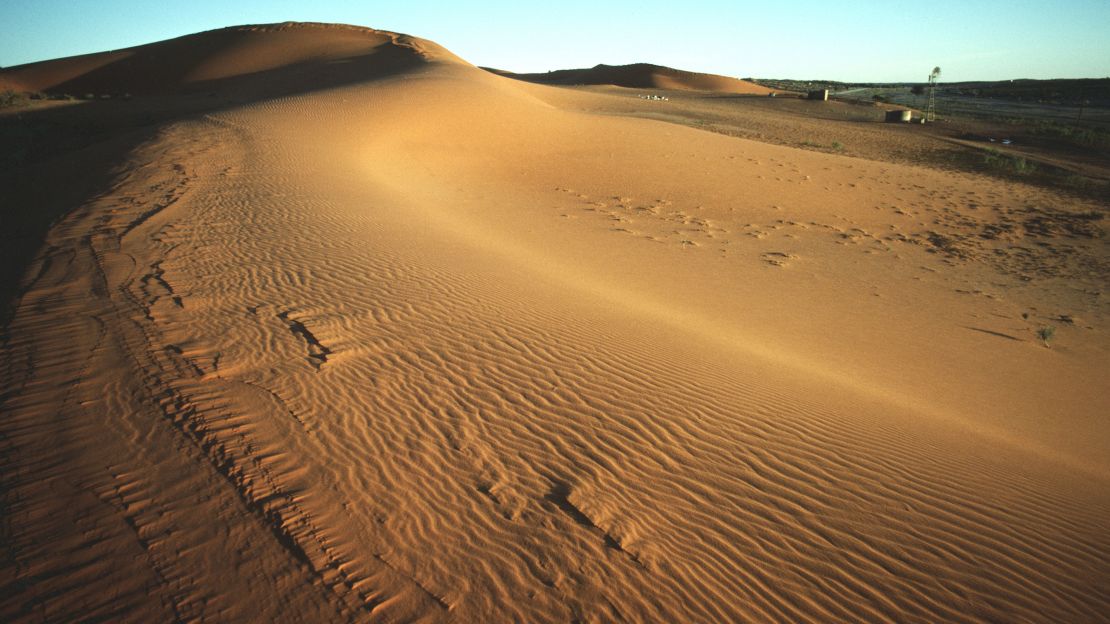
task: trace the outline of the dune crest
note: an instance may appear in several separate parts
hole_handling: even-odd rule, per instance
[[[289,79],[290,74],[304,82],[326,84],[334,78],[328,74],[345,76],[352,80],[365,80],[382,73],[429,62],[466,63],[436,43],[407,35],[361,27],[331,24],[286,22],[286,23],[228,27],[120,50],[38,62],[0,70],[0,88],[78,95],[174,93],[207,90],[229,83],[239,90],[255,87],[249,79]]]

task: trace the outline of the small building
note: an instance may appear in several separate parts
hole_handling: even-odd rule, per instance
[[[828,100],[829,93],[829,89],[824,89],[820,90],[808,91],[807,99],[811,100],[826,101]]]

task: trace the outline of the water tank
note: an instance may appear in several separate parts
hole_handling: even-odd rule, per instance
[[[907,123],[911,121],[912,117],[912,111],[908,110],[895,110],[885,112],[885,121],[888,123]]]

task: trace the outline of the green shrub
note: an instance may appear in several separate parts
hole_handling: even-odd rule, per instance
[[[1036,163],[1026,160],[1025,158],[1001,152],[993,148],[985,149],[984,162],[990,168],[1020,175],[1025,175],[1033,173],[1038,169]]]

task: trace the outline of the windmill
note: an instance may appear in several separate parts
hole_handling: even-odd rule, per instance
[[[935,94],[937,83],[942,70],[938,67],[934,67],[928,78],[929,84],[929,89],[925,121],[932,122],[936,120],[935,105]]]

